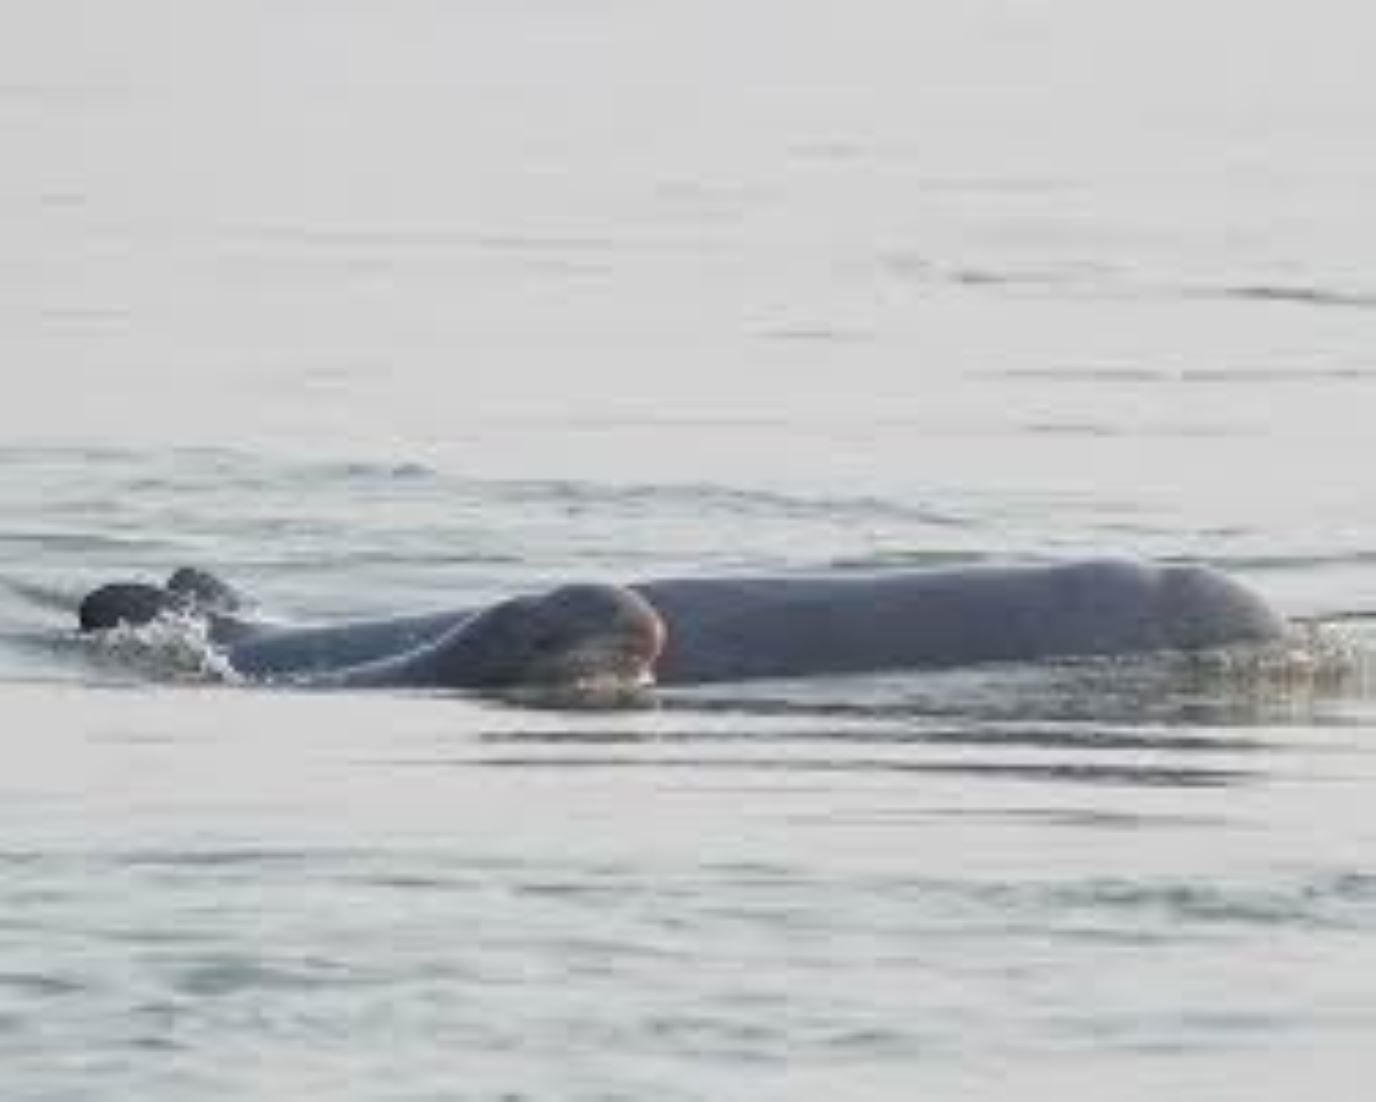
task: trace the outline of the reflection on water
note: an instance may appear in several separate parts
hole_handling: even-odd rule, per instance
[[[1069,1060],[1124,1061],[1186,1050],[1225,1070],[1247,1052],[1368,1036],[1373,1023],[1365,981],[1344,960],[1376,930],[1376,890],[1363,860],[1371,839],[1359,815],[1372,768],[1358,729],[1273,726],[1030,721],[923,713],[919,707],[813,710],[767,686],[760,706],[675,700],[656,710],[563,713],[441,695],[328,695],[153,687],[59,693],[39,684],[8,689],[13,716],[42,716],[43,734],[2,778],[0,1053],[17,1082],[73,1091],[99,1068],[146,1094],[307,1091],[346,1073],[345,1097],[444,1096],[457,1069],[534,1098],[565,1093],[539,1071],[557,1065],[574,1097],[637,1096],[669,1077],[687,1098],[841,1089],[857,1068],[888,1070],[899,1084],[1031,1059],[1047,1075]],[[970,674],[1026,687],[1067,669]],[[227,1066],[226,1043],[255,1057]],[[71,1037],[82,1038],[82,1061],[69,1060]]]
[[[1176,766],[1096,763],[1087,762],[1037,763],[962,761],[933,762],[868,759],[855,753],[840,755],[834,761],[790,756],[774,759],[724,760],[716,757],[664,756],[649,761],[642,757],[621,757],[602,754],[582,753],[555,759],[548,755],[492,755],[477,762],[465,758],[463,766],[515,768],[542,767],[612,769],[634,767],[655,769],[682,768],[698,771],[720,768],[733,772],[786,771],[793,773],[938,773],[960,776],[1067,783],[1079,782],[1097,785],[1149,785],[1175,788],[1220,787],[1237,784],[1259,775],[1242,770]]]
[[[1033,1058],[1041,1064],[1186,1051],[1218,1060],[1369,1030],[1373,1020],[1359,983],[1322,969],[1324,941],[1369,932],[1376,920],[1371,878],[1331,865],[1291,873],[1246,871],[1212,882],[1167,875],[928,873],[917,855],[910,871],[819,870],[803,862],[685,862],[479,857],[392,845],[384,848],[282,850],[114,850],[5,859],[24,887],[0,936],[18,963],[0,976],[1,1043],[11,1074],[33,1075],[48,1061],[47,1082],[66,1086],[105,1063],[145,1089],[254,1089],[311,1084],[318,1060],[360,1097],[397,1096],[390,1078],[444,1089],[445,1049],[462,1053],[464,1071],[541,1095],[539,1069],[555,1061],[576,1098],[633,1092],[670,1073],[688,1097],[714,1097],[728,1082],[768,1090],[791,1078],[801,1093],[859,1068],[921,1071]],[[77,1030],[86,1041],[83,1062],[59,1061],[60,1038]],[[34,961],[23,940],[58,932],[62,942]],[[239,1066],[222,1061],[226,1037],[258,1057]]]

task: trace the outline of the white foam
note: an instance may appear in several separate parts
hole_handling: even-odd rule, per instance
[[[78,637],[99,660],[149,678],[182,682],[238,683],[244,679],[230,665],[226,656],[210,639],[206,621],[199,617],[168,611],[143,626],[120,625],[112,629]]]

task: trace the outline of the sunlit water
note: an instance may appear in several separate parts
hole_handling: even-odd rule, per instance
[[[1376,774],[1370,612],[1376,609],[1376,476],[1368,460],[1376,385],[1376,154],[1370,18],[1360,5],[800,2],[51,2],[0,11],[0,698],[9,753],[0,777],[0,1092],[7,1099],[567,1099],[1266,1098],[1351,1094],[1376,1065]],[[1106,552],[1210,561],[1239,575],[1308,626],[1276,655],[1086,663],[675,691],[640,709],[574,712],[428,694],[313,695],[221,685],[186,639],[76,642],[71,610],[90,585],[196,563],[219,569],[280,615],[310,619],[471,604],[564,579],[1047,559]]]

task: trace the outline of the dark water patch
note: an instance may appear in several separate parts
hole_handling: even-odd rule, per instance
[[[117,553],[126,556],[139,557],[156,552],[166,552],[179,546],[173,539],[145,532],[135,533],[121,533],[48,529],[44,530],[17,530],[0,531],[0,547],[8,546],[18,549],[77,555],[104,555]]]
[[[944,272],[945,278],[954,284],[972,287],[1037,286],[1055,282],[1054,278],[1046,274],[1022,273],[985,268],[967,267],[957,267]]]
[[[1315,881],[1315,890],[1343,901],[1376,904],[1376,873],[1356,872],[1340,872]]]
[[[142,849],[101,856],[101,860],[123,868],[181,870],[197,872],[241,869],[260,870],[271,867],[296,869],[372,859],[378,855],[374,850],[360,849],[229,848],[196,850],[166,849]]]
[[[1206,752],[1253,753],[1277,749],[1277,744],[1268,740],[1211,733],[1182,734],[1176,731],[1132,730],[1091,726],[1076,728],[1061,726],[1048,727],[1023,724],[1009,728],[983,725],[955,730],[925,732],[921,741],[932,745],[1033,748],[1051,750],[1074,749],[1131,751],[1152,750],[1186,753]]]
[[[391,462],[368,462],[356,460],[346,460],[313,464],[301,468],[302,473],[322,482],[335,481],[351,484],[375,483],[390,487],[400,484],[417,484],[440,485],[448,480],[432,466],[413,461]]]
[[[1050,827],[1075,831],[1099,831],[1131,833],[1150,827],[1153,831],[1164,828],[1192,832],[1225,828],[1236,831],[1239,825],[1225,814],[1209,815],[1170,813],[1154,810],[1147,815],[1101,808],[1071,809],[1056,807],[1033,807],[991,810],[947,809],[941,813],[943,818],[969,818],[1020,822],[1039,827]]]
[[[1078,1014],[1054,1016],[1045,1023],[1053,1030],[1087,1042],[1097,1049],[1106,1047],[1119,1052],[1159,1058],[1176,1058],[1228,1050],[1241,1052],[1273,1047],[1296,1029],[1298,1024],[1291,1013],[1262,1008],[1258,1009],[1187,1010],[1166,1014],[1145,1014],[1101,1013],[1091,1017]]]
[[[864,707],[838,704],[817,708],[801,703],[777,702],[757,710],[727,704],[715,713],[710,707],[690,711],[741,717],[741,726],[691,725],[669,728],[657,725],[650,731],[608,728],[582,728],[575,730],[506,730],[480,733],[479,741],[486,745],[611,746],[759,745],[764,746],[834,744],[850,747],[881,746],[1004,748],[1055,750],[1214,752],[1256,753],[1281,748],[1275,741],[1213,733],[1192,733],[1097,726],[1042,726],[1024,722],[1010,727],[987,722],[958,727],[940,727],[895,723],[893,713],[878,717]],[[774,728],[758,720],[783,719],[813,721],[805,726],[790,722]],[[855,725],[835,726],[837,719],[856,719]]]
[[[1253,386],[1272,384],[1297,384],[1367,382],[1376,380],[1376,369],[1352,366],[1294,366],[1273,367],[1231,367],[1186,369],[1177,374],[1180,382],[1215,385],[1220,384],[1235,384]]]
[[[579,756],[495,755],[475,758],[398,762],[394,764],[455,766],[463,768],[582,770],[680,770],[772,774],[960,776],[973,778],[1111,786],[1192,789],[1230,787],[1262,779],[1264,774],[1235,768],[1077,762],[940,762],[873,759],[851,756],[842,759],[734,757],[659,757],[588,754]]]
[[[836,1027],[826,1031],[812,1042],[823,1050],[840,1059],[859,1059],[867,1061],[890,1059],[913,1059],[929,1053],[935,1048],[934,1042],[923,1043],[906,1028],[872,1025],[860,1027]]]
[[[769,736],[757,721],[770,718],[814,721],[818,726],[813,737],[791,727],[780,728],[778,738],[821,737],[848,741],[1105,746],[1173,748],[1189,746],[1264,749],[1271,745],[1217,730],[1296,725],[1344,728],[1353,724],[1326,710],[1328,704],[1348,699],[1343,684],[1317,689],[1305,683],[1292,692],[1281,688],[1200,691],[1151,685],[1000,693],[996,691],[933,691],[930,696],[890,700],[789,700],[673,698],[659,700],[659,707],[665,711],[741,717],[743,729],[738,735],[711,732],[711,738],[752,740]],[[1184,732],[1210,728],[1208,736]]]
[[[617,745],[640,746],[658,743],[671,744],[679,742],[716,741],[715,733],[688,728],[677,731],[656,729],[653,733],[623,729],[581,727],[577,729],[557,730],[507,730],[483,732],[476,736],[481,743],[495,745],[543,745],[572,747]],[[765,740],[771,738],[767,732],[758,736]],[[720,741],[733,741],[732,736],[725,736]],[[777,734],[780,739],[786,737],[781,729]],[[739,738],[750,738],[747,734]]]
[[[418,494],[427,498],[447,488],[447,479],[423,465],[408,463],[329,462],[325,463],[274,462],[244,463],[227,472],[218,461],[213,466],[160,470],[128,478],[126,490],[136,498],[171,498],[186,497],[219,499],[233,495],[263,502],[276,502],[289,497],[294,507],[299,505],[303,492],[312,495],[346,492],[352,494],[381,496],[388,500],[414,500]]]
[[[584,514],[597,517],[672,512],[771,520],[816,520],[836,523],[885,520],[934,526],[967,527],[972,519],[958,512],[876,495],[808,495],[714,483],[601,482],[566,479],[474,479],[448,473],[428,464],[408,459],[373,461],[348,457],[318,461],[282,459],[219,448],[176,448],[152,450],[45,447],[0,449],[0,455],[19,465],[52,467],[34,477],[50,478],[60,486],[55,506],[88,517],[92,507],[140,518],[140,530],[53,529],[2,533],[0,540],[29,547],[43,545],[79,552],[148,553],[178,546],[170,538],[150,529],[145,506],[161,510],[153,520],[206,524],[207,503],[239,498],[260,503],[249,516],[236,518],[236,529],[270,523],[278,534],[324,534],[324,529],[296,508],[300,494],[380,495],[387,499],[446,501],[451,508],[471,511],[475,523],[484,522],[484,511],[502,505],[536,510],[555,519]],[[87,487],[91,467],[99,469],[104,492],[99,500],[73,499],[73,487]],[[198,510],[179,519],[168,512],[191,499]]]
[[[1277,885],[1235,884],[1172,880],[1137,880],[1099,878],[1038,889],[1037,905],[1054,911],[1120,913],[1164,923],[1200,927],[1216,926],[1270,929],[1274,927],[1341,928],[1370,925],[1376,914],[1354,911],[1341,905],[1352,902],[1331,878],[1325,877]],[[1358,901],[1367,904],[1376,902],[1368,895]]]
[[[64,479],[63,494],[88,483],[91,469],[98,469],[103,486],[112,486],[110,494],[143,498],[152,496],[211,495],[218,499],[233,494],[267,494],[296,491],[305,486],[317,491],[335,486],[375,487],[396,493],[445,484],[445,476],[427,464],[404,458],[392,460],[362,460],[358,459],[300,460],[222,447],[187,445],[146,449],[105,446],[41,444],[0,448],[0,454],[11,466],[36,468],[36,478],[47,474]]]
[[[1158,541],[1164,538],[1177,541],[1186,536],[1190,536],[1213,545],[1250,538],[1268,538],[1253,527],[1241,524],[1192,524],[1187,527],[1175,518],[1156,520],[1113,519],[1111,510],[1131,513],[1139,510],[1131,503],[1113,503],[1105,509],[1105,518],[1094,523],[1095,530],[1106,534],[1110,533],[1123,538],[1112,542],[1122,545],[1140,545],[1148,540]],[[1189,556],[1152,555],[1152,561],[1160,563],[1171,561],[1198,564],[1200,558]]]
[[[146,450],[128,446],[44,443],[0,444],[0,458],[11,469],[28,465],[72,467],[76,469],[85,464],[120,464],[144,461],[152,454]]]
[[[1241,932],[1264,936],[1283,930],[1314,931],[1350,931],[1376,928],[1376,896],[1366,891],[1356,900],[1347,897],[1341,885],[1341,875],[1318,875],[1229,881],[1224,875],[1209,879],[1170,876],[1090,876],[1060,881],[970,880],[920,877],[872,883],[867,891],[878,897],[891,897],[897,903],[926,904],[931,914],[943,914],[970,921],[970,934],[980,928],[1002,937],[1014,929],[1053,941],[1091,939],[1136,944],[1180,945],[1195,938],[1233,937]],[[1161,826],[1154,817],[1138,825]]]
[[[515,566],[528,564],[529,560],[518,552],[500,552],[447,544],[441,548],[393,549],[378,547],[362,547],[355,549],[339,549],[330,554],[330,565],[332,569],[342,570],[349,567],[430,567]],[[284,571],[294,568],[307,572],[318,572],[320,568],[318,561],[307,560],[302,562],[279,564]]]
[[[164,896],[168,909],[155,919],[140,921],[135,924],[112,924],[102,927],[98,932],[99,940],[121,949],[183,951],[189,948],[221,944],[225,924],[235,917],[235,912],[223,898],[195,907],[187,907],[175,902],[175,894],[169,893]],[[232,885],[218,879],[210,884],[195,886],[220,891]],[[165,889],[172,885],[142,883],[138,890],[145,891],[150,888]]]
[[[1270,553],[1222,553],[1209,555],[1209,564],[1223,571],[1245,573],[1283,573],[1296,572],[1309,573],[1320,570],[1349,568],[1366,568],[1376,565],[1376,549],[1358,547],[1337,551],[1282,552]],[[1189,556],[1166,555],[1159,558],[1162,563],[1195,564],[1200,560]]]
[[[504,501],[535,506],[549,506],[573,512],[589,509],[655,510],[678,509],[723,513],[733,517],[757,516],[773,519],[818,519],[840,522],[849,519],[888,519],[929,525],[963,527],[972,523],[967,517],[928,507],[872,496],[841,497],[828,495],[813,496],[743,488],[711,483],[613,484],[558,480],[517,480],[474,484],[488,487]]]
[[[13,468],[23,470],[30,483],[47,488],[47,510],[77,517],[82,523],[101,518],[141,517],[138,523],[147,528],[151,524],[142,512],[150,505],[164,512],[188,497],[203,506],[237,495],[252,496],[269,495],[287,480],[292,467],[264,457],[221,448],[195,446],[147,448],[50,444],[0,449],[0,456]],[[99,498],[91,493],[98,482]]]
[[[1098,387],[1107,384],[1125,384],[1134,386],[1231,385],[1297,384],[1367,382],[1376,380],[1376,368],[1354,365],[1297,364],[1280,366],[1250,367],[1242,365],[1211,367],[1152,368],[1135,365],[1093,365],[997,369],[976,373],[981,377],[995,380],[1087,384]]]
[[[699,1054],[739,1061],[771,1063],[780,1055],[767,1049],[789,1041],[787,1031],[763,1020],[732,1019],[716,1016],[685,1014],[650,1015],[643,1023],[648,1042],[668,1044],[671,1049],[686,1054]]]
[[[90,988],[85,981],[70,977],[39,973],[0,971],[0,997],[7,995],[33,999],[44,999],[67,998],[84,995]]]
[[[1244,284],[1221,288],[1218,293],[1223,297],[1247,301],[1326,308],[1369,309],[1376,308],[1376,294],[1309,285],[1255,284]]]
[[[228,914],[232,891],[249,893],[249,911],[259,906],[261,890],[298,889],[355,885],[390,889],[467,891],[491,886],[493,876],[558,876],[552,870],[421,849],[334,846],[300,849],[241,847],[194,849],[139,848],[120,851],[68,849],[0,854],[0,870],[9,881],[6,896],[12,908],[9,921],[0,915],[0,927],[27,930],[38,928],[14,914],[14,906],[48,907],[68,902],[70,886],[95,882],[122,885],[135,892],[162,892],[165,902],[178,901],[155,918],[132,925],[103,924],[98,932],[103,939],[146,946],[200,942],[216,936],[200,920]],[[623,871],[589,868],[586,875],[596,878],[622,877]]]
[[[1082,299],[1113,299],[1126,300],[1211,298],[1240,302],[1319,309],[1365,310],[1376,308],[1376,292],[1303,283],[1243,283],[1201,287],[1155,284],[1106,265],[1085,265],[1050,268],[1018,268],[972,265],[943,265],[912,254],[892,253],[880,258],[881,267],[890,274],[910,281],[964,288],[1033,293],[1050,293]]]
[[[56,852],[38,849],[9,849],[0,851],[0,871],[9,874],[23,874],[40,870],[54,860],[66,860],[70,855],[67,851]]]
[[[974,373],[979,377],[995,380],[1087,383],[1095,384],[1112,383],[1148,384],[1179,381],[1180,375],[1177,371],[1122,365],[1087,365],[1079,366],[1039,367],[985,370]]]
[[[901,281],[949,288],[1065,295],[1070,292],[1079,297],[1123,296],[1134,292],[1133,288],[1123,282],[1116,271],[1108,266],[1087,263],[1037,267],[1014,267],[937,261],[916,252],[897,250],[880,254],[877,265],[884,273]]]
[[[197,998],[214,998],[256,993],[330,991],[367,984],[370,980],[350,963],[320,957],[273,958],[244,954],[217,953],[178,961],[163,961],[163,966],[171,969],[170,983],[179,994]]]
[[[484,890],[490,886],[489,879],[478,873],[458,871],[449,873],[423,872],[386,871],[382,872],[361,872],[343,878],[345,882],[365,887],[405,893],[467,893]]]

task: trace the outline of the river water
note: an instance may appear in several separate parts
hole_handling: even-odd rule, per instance
[[[1369,672],[1376,604],[1376,470],[1369,462],[1376,366],[1374,17],[1360,4],[1006,2],[317,0],[54,0],[0,6],[0,705],[8,754],[0,778],[0,1083],[5,1099],[558,1099],[1269,1098],[1343,1094],[1376,1068],[1376,711]],[[641,710],[564,711],[429,694],[308,695],[207,684],[196,649],[147,637],[92,647],[71,637],[73,603],[91,585],[197,563],[222,571],[282,615],[311,619],[471,604],[565,579],[1060,559],[1089,552],[1205,561],[1238,574],[1294,617],[1328,622],[1270,660],[1094,662],[676,691]]]

